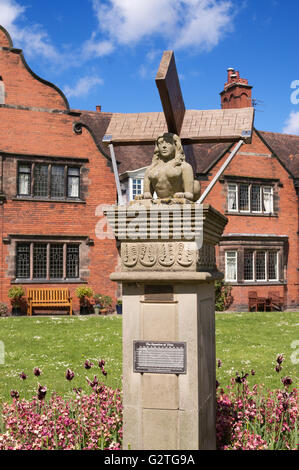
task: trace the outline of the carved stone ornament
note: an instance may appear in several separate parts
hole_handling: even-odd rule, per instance
[[[139,248],[139,261],[143,266],[148,267],[152,267],[156,263],[157,257],[156,252],[156,248],[154,244],[147,244],[143,243]]]
[[[147,269],[160,271],[163,270],[182,270],[191,269],[196,270],[197,253],[195,248],[195,244],[191,244],[187,242],[174,243],[170,242],[152,242],[137,244],[139,243],[122,243],[121,251],[122,267],[123,270],[138,270],[143,271]],[[194,248],[193,250],[190,245]]]

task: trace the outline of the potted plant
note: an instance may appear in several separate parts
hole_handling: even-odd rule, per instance
[[[120,314],[121,316],[122,312],[122,300],[120,299],[118,299],[116,304],[116,308],[117,314]]]
[[[95,303],[94,304],[94,311],[96,315],[99,315],[101,307],[102,308],[103,308],[102,299],[102,295],[100,294],[95,294],[93,297]]]
[[[24,300],[25,292],[22,286],[15,286],[11,288],[10,288],[8,292],[8,296],[11,300],[12,308],[12,314],[16,316],[22,315],[21,314],[21,310],[22,304]]]
[[[101,302],[102,306],[100,310],[100,311],[102,315],[106,315],[107,313],[111,313],[111,310],[113,310],[112,305],[112,298],[109,296],[103,295],[101,299]]]
[[[90,300],[89,300],[93,295],[94,293],[92,288],[87,286],[79,286],[75,291],[76,294],[79,299],[80,303],[80,314],[88,314],[90,311],[91,307]]]
[[[8,307],[5,303],[0,302],[0,317],[5,317],[9,316]]]

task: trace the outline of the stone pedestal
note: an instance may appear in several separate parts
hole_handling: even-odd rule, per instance
[[[123,386],[124,408],[124,434],[123,449],[173,450],[216,449],[215,404],[216,365],[215,350],[215,320],[214,281],[223,277],[216,269],[214,249],[228,220],[208,205],[203,205],[202,210],[202,246],[197,246],[195,240],[175,239],[173,230],[167,240],[149,240],[145,235],[149,228],[148,222],[144,227],[143,238],[138,240],[125,236],[121,243],[122,271],[111,275],[111,279],[122,283],[123,293]],[[141,363],[136,347],[141,344],[145,353],[145,359],[150,365],[146,371],[135,371]],[[172,372],[172,360],[175,366],[184,366],[178,371]],[[175,214],[170,223],[175,226]],[[160,368],[162,362],[166,369]],[[119,227],[116,223],[116,235]],[[158,360],[154,351],[158,351]]]

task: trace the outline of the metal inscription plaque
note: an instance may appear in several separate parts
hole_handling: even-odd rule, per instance
[[[152,373],[175,374],[186,374],[186,342],[165,342],[143,341],[134,341],[134,358],[133,362],[134,366],[134,372],[141,373]]]

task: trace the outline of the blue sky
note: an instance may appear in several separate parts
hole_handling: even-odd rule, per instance
[[[299,1],[293,0],[81,0],[0,0],[0,22],[11,34],[15,47],[22,48],[28,64],[36,74],[60,87],[66,95],[72,109],[95,110],[95,105],[101,105],[104,112],[146,112],[162,110],[154,79],[164,50],[174,49],[185,104],[188,109],[218,109],[220,105],[220,93],[226,80],[228,67],[233,67],[254,86],[252,95],[259,102],[256,108],[255,127],[261,130],[299,134],[299,79],[298,34]]]

